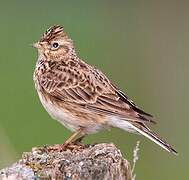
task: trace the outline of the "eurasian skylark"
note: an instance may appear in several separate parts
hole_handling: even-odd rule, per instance
[[[116,127],[131,132],[143,135],[162,147],[169,152],[177,153],[166,141],[164,141],[148,128],[146,124],[154,123],[153,117],[139,108],[127,96],[111,83],[111,81],[99,70],[87,64],[78,57],[72,41],[61,26],[57,25],[51,27],[46,31],[38,42],[33,45],[38,49],[38,58],[34,74],[34,78],[35,86],[42,104],[51,117],[57,120],[66,127],[75,133],[64,143],[65,147],[67,144],[72,143],[86,135],[97,132],[103,128]]]

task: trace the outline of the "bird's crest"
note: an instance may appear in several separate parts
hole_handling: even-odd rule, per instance
[[[55,37],[59,37],[62,36],[62,37],[66,36],[66,34],[63,29],[63,27],[59,25],[55,25],[53,26],[52,26],[45,32],[40,40],[41,42],[45,41],[49,41],[55,38]]]

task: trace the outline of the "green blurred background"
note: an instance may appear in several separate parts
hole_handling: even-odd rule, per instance
[[[51,24],[62,24],[65,29],[74,41],[77,51],[81,58],[101,69],[107,76],[144,110],[153,114],[158,120],[158,124],[152,128],[170,142],[179,152],[179,156],[174,156],[166,152],[145,138],[116,129],[88,136],[85,141],[86,143],[101,142],[113,142],[119,147],[126,158],[132,161],[132,152],[137,140],[141,141],[139,157],[136,167],[137,180],[182,179],[189,179],[188,169],[189,153],[188,127],[189,123],[188,114],[189,98],[188,94],[189,88],[188,80],[189,70],[189,20],[188,1],[150,1],[98,0],[94,1],[84,0],[70,0],[50,1],[46,0],[36,1],[23,0],[11,1],[0,0],[0,78],[1,84],[0,93],[0,169],[19,159],[23,151],[30,151],[32,147],[48,144],[63,143],[71,133],[57,122],[51,119],[41,105],[34,88],[32,77],[38,53],[31,46]]]

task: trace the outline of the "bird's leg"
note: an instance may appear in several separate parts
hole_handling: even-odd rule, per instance
[[[62,147],[62,149],[65,149],[68,145],[73,143],[74,144],[78,142],[82,142],[81,141],[84,137],[85,135],[83,129],[84,128],[80,128],[70,136],[64,143]]]
[[[86,135],[84,134],[82,135],[73,141],[73,144],[80,144]]]

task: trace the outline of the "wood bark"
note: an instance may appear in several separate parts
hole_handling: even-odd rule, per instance
[[[23,153],[22,158],[12,165],[0,171],[0,180],[14,180],[12,179],[20,180],[25,179],[29,180],[46,179],[52,179],[75,180],[130,180],[132,179],[130,167],[129,162],[123,158],[121,152],[112,144],[101,143],[103,144],[89,145],[70,145],[67,149],[62,151],[61,145],[48,146],[37,148],[33,148],[31,152]]]

